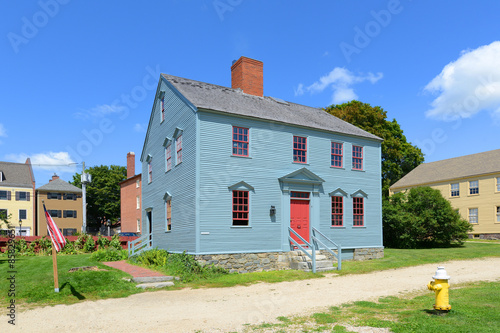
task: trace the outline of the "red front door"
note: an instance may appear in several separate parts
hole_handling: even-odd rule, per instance
[[[309,200],[295,200],[291,199],[291,208],[290,217],[291,215],[290,224],[291,228],[307,241],[309,242]],[[304,243],[296,237],[296,236],[292,234],[292,238],[300,244]]]

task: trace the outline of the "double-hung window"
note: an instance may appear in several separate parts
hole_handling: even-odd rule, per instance
[[[451,197],[459,197],[460,195],[459,187],[459,183],[454,183],[450,185],[451,189]]]
[[[176,165],[180,164],[182,161],[182,134],[176,138]]]
[[[140,209],[140,197],[138,196],[136,196],[136,209]]]
[[[343,168],[343,143],[331,142],[331,167]]]
[[[359,146],[353,146],[352,149],[352,169],[357,170],[363,170],[363,147]]]
[[[293,139],[293,162],[302,163],[307,163],[307,139],[306,137],[294,136]]]
[[[164,97],[162,97],[161,102],[161,121],[163,122],[165,119],[165,112]]]
[[[3,219],[1,218],[6,219],[8,216],[8,210],[6,209],[0,209],[0,219]]]
[[[496,209],[496,221],[499,222],[500,222],[500,206],[497,206]]]
[[[167,199],[165,202],[166,202],[166,231],[170,231],[172,230],[171,219],[171,199]]]
[[[25,220],[27,217],[27,211],[24,209],[20,209],[19,212],[19,220]]]
[[[469,223],[473,224],[477,224],[478,222],[478,208],[470,208],[469,211]]]
[[[362,197],[353,197],[353,226],[364,226],[364,198]]]
[[[10,200],[10,191],[0,191],[0,200]]]
[[[232,224],[234,226],[249,226],[249,191],[244,191],[232,190],[233,198],[233,206],[232,213],[233,211]]]
[[[151,183],[152,181],[152,160],[151,158],[148,162],[148,183]]]
[[[241,127],[233,126],[232,131],[232,155],[239,156],[249,156],[249,129]]]
[[[167,171],[171,170],[172,166],[172,155],[171,151],[172,145],[170,144],[165,148],[166,164],[166,171]]]
[[[336,227],[343,226],[343,197],[341,196],[333,196],[331,197],[332,203],[332,220],[331,225]]]
[[[470,195],[479,194],[479,185],[478,180],[474,180],[476,181],[470,181],[469,184],[469,193]]]
[[[497,177],[496,180],[496,191],[499,192],[500,192],[500,177]]]

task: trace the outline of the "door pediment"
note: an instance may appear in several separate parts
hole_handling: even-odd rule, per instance
[[[279,177],[280,182],[284,183],[307,184],[316,185],[320,185],[326,181],[311,171],[304,167],[299,169],[280,178]]]

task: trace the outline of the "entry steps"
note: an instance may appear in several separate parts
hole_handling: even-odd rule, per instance
[[[290,263],[290,269],[300,270],[308,272],[312,271],[312,260],[301,251],[300,250],[290,251],[289,257]],[[324,255],[319,253],[321,252],[316,250],[316,272],[323,272],[327,271],[336,270],[336,267],[333,267],[333,261],[329,259]],[[310,254],[312,253],[312,250],[305,250]]]

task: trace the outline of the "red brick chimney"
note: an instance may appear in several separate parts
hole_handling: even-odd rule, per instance
[[[127,153],[127,178],[130,178],[134,176],[135,174],[135,154],[134,152],[131,152]]]
[[[231,69],[232,89],[240,88],[245,93],[257,96],[263,96],[263,62],[242,56],[236,61],[232,64]]]
[[[52,179],[49,180],[49,182],[53,181],[60,178],[59,177],[55,172],[54,175],[53,174]]]

